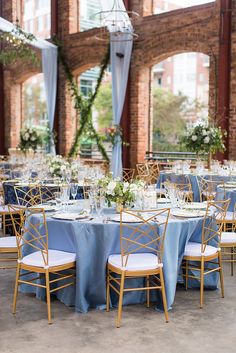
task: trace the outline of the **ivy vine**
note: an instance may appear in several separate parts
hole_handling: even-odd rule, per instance
[[[14,29],[10,32],[0,31],[0,42],[1,46],[0,55],[0,63],[4,65],[15,63],[17,60],[22,59],[25,61],[30,62],[35,65],[39,65],[39,60],[36,51],[29,44],[36,39],[33,34],[27,33],[21,29],[17,22]]]
[[[80,93],[77,83],[74,78],[65,55],[62,44],[57,38],[54,38],[54,42],[58,47],[58,57],[59,63],[61,63],[63,67],[70,87],[71,95],[74,100],[74,107],[80,117],[79,121],[80,125],[76,132],[73,144],[69,152],[68,156],[73,157],[77,155],[81,143],[81,139],[84,135],[88,135],[92,140],[96,142],[98,149],[102,155],[105,160],[109,162],[109,158],[102,142],[102,138],[96,130],[93,124],[92,117],[92,108],[102,81],[104,74],[109,62],[110,56],[110,49],[109,47],[101,63],[99,76],[97,80],[96,86],[94,91],[87,97]]]

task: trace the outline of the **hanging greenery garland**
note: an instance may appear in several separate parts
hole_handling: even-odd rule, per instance
[[[103,78],[104,74],[109,62],[110,56],[110,51],[109,46],[105,56],[101,63],[100,68],[100,72],[94,92],[87,97],[83,96],[79,91],[78,85],[74,78],[67,61],[61,42],[56,38],[54,38],[54,42],[58,47],[58,60],[62,65],[66,74],[69,84],[72,96],[74,100],[74,107],[79,114],[80,118],[79,122],[80,125],[75,134],[74,141],[69,153],[69,157],[73,157],[77,155],[80,145],[82,137],[86,135],[96,142],[98,149],[102,155],[105,160],[109,162],[109,158],[102,142],[102,136],[99,135],[95,128],[93,124],[92,117],[92,108],[95,100]]]
[[[17,60],[22,59],[25,61],[30,62],[35,65],[39,65],[39,59],[36,52],[29,44],[36,39],[34,35],[29,33],[24,32],[18,24],[17,22],[14,29],[10,32],[0,31],[0,42],[1,46],[0,55],[0,63],[4,65],[8,65],[16,62]]]

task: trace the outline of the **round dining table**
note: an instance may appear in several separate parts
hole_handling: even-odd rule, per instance
[[[178,182],[178,179],[182,176],[186,176],[188,177],[191,184],[192,189],[193,193],[194,202],[199,202],[200,200],[199,179],[201,178],[208,179],[212,178],[214,180],[219,180],[219,184],[221,182],[229,182],[233,180],[236,180],[236,176],[221,175],[210,173],[204,173],[201,175],[196,174],[192,173],[185,174],[183,173],[178,173],[170,171],[161,171],[160,174],[159,178],[158,178],[156,187],[159,189],[159,188],[163,187],[163,185],[166,181],[177,182]]]
[[[66,288],[61,290],[56,294],[59,300],[69,306],[75,306],[75,311],[85,313],[91,308],[105,309],[106,299],[106,266],[109,255],[120,253],[120,222],[112,221],[114,214],[114,209],[106,209],[103,220],[94,215],[92,219],[78,220],[72,220],[54,219],[52,213],[46,213],[48,231],[49,249],[53,249],[76,253],[76,282],[75,286]],[[165,282],[168,309],[171,309],[174,302],[176,287],[181,271],[181,264],[186,244],[190,241],[201,242],[201,234],[203,221],[203,217],[193,218],[180,218],[171,216],[167,227],[164,245],[163,267]],[[146,300],[146,293],[143,291],[131,291],[124,295],[124,304],[141,303]],[[205,287],[211,289],[216,289],[218,282],[218,274],[215,272],[208,275],[205,280]],[[45,292],[41,289],[23,285],[21,290],[25,292],[34,292],[39,297],[45,299]],[[157,291],[152,291],[151,296],[152,300],[156,302],[158,307],[162,308],[162,301],[160,295]],[[135,285],[144,286],[144,279],[130,280],[129,285],[132,285],[132,281],[135,281]],[[111,305],[117,305],[117,295],[112,292],[111,299]],[[189,279],[189,286],[195,287],[199,287],[198,281]],[[34,215],[31,221],[37,223],[39,216]],[[27,246],[24,250],[24,256],[31,252]],[[212,239],[211,245],[217,246],[217,239]],[[79,203],[81,208],[83,204],[82,199]]]

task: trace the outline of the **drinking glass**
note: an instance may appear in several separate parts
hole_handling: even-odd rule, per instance
[[[77,195],[78,188],[78,184],[72,183],[70,187],[70,192],[73,198],[74,201]]]

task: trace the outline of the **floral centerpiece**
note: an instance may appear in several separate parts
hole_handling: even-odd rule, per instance
[[[141,192],[144,188],[144,183],[140,180],[135,180],[131,183],[127,182],[122,182],[119,178],[113,179],[111,175],[109,176],[99,180],[98,182],[98,186],[99,186],[104,190],[105,196],[107,202],[109,207],[110,207],[112,202],[116,203],[117,206],[123,208],[121,207],[126,207],[131,205],[135,200],[136,199],[136,195]]]
[[[49,171],[52,177],[58,177],[60,178],[64,176],[66,171],[69,169],[70,169],[70,163],[64,159],[63,158],[63,157],[59,155],[53,156],[49,155],[47,159],[47,165],[49,169]]]
[[[122,130],[121,126],[117,125],[114,125],[105,129],[105,133],[104,140],[111,143],[113,147],[115,145],[119,140],[122,141],[123,134],[123,130]],[[128,143],[123,141],[122,144],[126,146],[130,145]]]
[[[24,127],[20,132],[20,139],[19,148],[24,151],[26,151],[30,149],[32,149],[36,152],[37,148],[42,146],[43,142],[42,137],[39,131],[35,128],[29,127]]]
[[[219,151],[225,151],[224,139],[225,135],[226,137],[226,132],[219,127],[215,127],[210,125],[202,124],[198,124],[186,133],[182,141],[187,149],[191,151],[198,153],[196,154],[203,153],[215,153]]]

